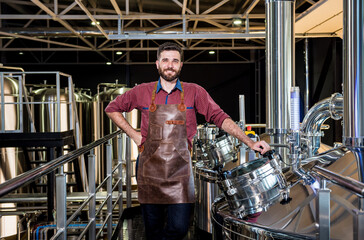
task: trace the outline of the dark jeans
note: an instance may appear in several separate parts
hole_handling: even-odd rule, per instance
[[[188,231],[190,222],[190,218],[193,207],[193,203],[186,203],[182,204],[141,204],[141,208],[144,221],[147,240],[180,240],[184,238]]]

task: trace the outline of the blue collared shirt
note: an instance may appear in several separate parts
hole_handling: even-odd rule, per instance
[[[165,103],[166,104],[168,104],[168,96],[176,89],[180,90],[182,93],[183,89],[182,91],[182,86],[180,81],[178,78],[175,86],[170,93],[166,96]],[[159,78],[157,86],[156,93],[158,93],[162,88],[163,90],[161,83],[160,78]]]

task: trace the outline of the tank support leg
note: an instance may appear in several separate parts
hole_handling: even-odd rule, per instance
[[[318,191],[317,206],[317,215],[316,219],[318,220],[319,228],[319,235],[318,240],[330,239],[330,194],[331,190],[326,188],[326,180],[322,180],[321,183],[321,187]]]
[[[352,210],[354,211],[353,229],[354,227],[353,232],[354,236],[353,237],[354,240],[364,239],[364,209],[363,211],[364,205],[364,198],[361,197],[359,200],[359,205],[360,205],[359,209]]]

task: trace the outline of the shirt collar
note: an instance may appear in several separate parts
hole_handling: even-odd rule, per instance
[[[182,93],[182,88],[181,83],[179,79],[178,78],[175,86],[173,90],[171,91],[174,91],[176,89],[180,90]],[[157,87],[156,92],[157,94],[162,88],[161,82],[159,78]]]

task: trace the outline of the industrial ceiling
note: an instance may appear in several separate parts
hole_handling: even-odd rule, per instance
[[[218,62],[226,63],[235,62],[253,62],[255,57],[252,50],[265,49],[265,0],[259,0],[76,0],[0,0],[0,38],[1,62],[5,64],[103,64],[107,62],[114,64],[140,64],[151,63],[155,61],[155,52],[159,44],[167,40],[177,42],[185,51],[185,63]],[[295,5],[296,9],[296,38],[313,37],[333,37],[342,36],[342,0],[297,0]],[[216,57],[208,58],[209,51],[214,51]],[[240,24],[234,21],[241,20]]]

